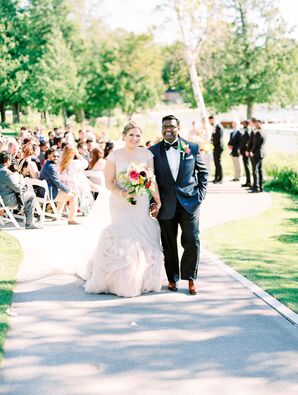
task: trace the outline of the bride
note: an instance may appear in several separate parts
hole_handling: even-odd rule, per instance
[[[88,265],[85,287],[86,293],[110,293],[125,297],[133,297],[149,291],[160,291],[164,274],[163,255],[160,240],[160,231],[158,221],[150,216],[149,209],[149,195],[133,196],[122,187],[117,177],[123,171],[132,163],[141,163],[153,169],[153,155],[148,149],[139,147],[141,136],[141,130],[133,121],[124,127],[123,138],[125,144],[124,148],[117,150],[108,155],[105,170],[105,180],[106,188],[111,192],[109,198],[109,207],[110,223],[102,228],[93,256]],[[155,191],[152,196],[159,209],[161,205],[157,185],[155,185]],[[98,219],[98,223],[103,219],[105,207],[98,207],[101,215]],[[127,201],[129,197],[134,197],[138,204],[133,205]]]

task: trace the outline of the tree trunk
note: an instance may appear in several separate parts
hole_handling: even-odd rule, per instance
[[[248,101],[247,104],[247,118],[248,120],[252,118],[253,108],[254,103],[250,101]]]
[[[13,117],[13,121],[14,125],[16,123],[20,123],[20,116],[19,103],[15,103],[12,105]]]
[[[67,113],[65,108],[63,107],[62,113],[64,122],[64,126],[66,126],[68,122],[68,118]]]
[[[5,107],[4,103],[0,103],[0,107],[1,121],[3,123],[5,123],[6,119]]]
[[[194,55],[195,51],[191,49],[190,41],[188,38],[186,29],[185,27],[183,13],[181,4],[178,0],[175,5],[175,9],[179,25],[182,38],[182,42],[184,47],[185,56],[188,67],[190,77],[193,91],[197,105],[197,106],[200,111],[202,116],[206,119],[208,118],[208,114],[202,92],[200,87],[199,80],[196,68],[196,60]]]
[[[76,110],[75,114],[76,122],[78,123],[82,123],[84,121],[85,117],[85,112],[83,108],[78,108],[80,109]]]

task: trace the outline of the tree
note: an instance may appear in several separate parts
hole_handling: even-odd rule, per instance
[[[160,98],[163,91],[163,85],[161,77],[162,63],[162,59],[159,48],[153,41],[151,35],[136,35],[132,33],[126,34],[122,32],[121,37],[115,40],[113,45],[109,44],[103,45],[100,49],[96,47],[93,50],[93,61],[90,63],[89,72],[90,77],[86,85],[86,91],[88,106],[87,112],[92,116],[109,115],[115,108],[119,108],[130,118],[138,110],[154,106]]]
[[[75,94],[77,87],[77,69],[71,46],[73,44],[72,37],[72,25],[68,19],[69,10],[67,8],[64,0],[32,0],[28,10],[28,38],[29,44],[27,47],[29,76],[24,87],[30,105],[40,111],[45,119],[48,111],[55,114],[61,113],[65,114],[66,108],[73,105],[75,101]]]
[[[230,32],[225,47],[216,54],[220,57],[220,65],[211,77],[206,79],[205,85],[208,98],[218,108],[229,108],[233,105],[243,104],[247,105],[247,119],[252,117],[254,103],[277,103],[282,104],[297,99],[298,90],[292,82],[297,81],[297,43],[288,39],[285,24],[279,13],[276,0],[229,0],[227,3],[233,16],[230,26]],[[222,103],[220,106],[219,99]]]
[[[176,18],[179,28],[181,41],[184,51],[184,56],[187,66],[193,94],[196,104],[203,117],[207,118],[207,111],[202,91],[202,80],[200,71],[197,66],[200,56],[202,47],[203,47],[206,40],[210,37],[209,34],[213,25],[213,20],[211,16],[217,15],[217,2],[213,0],[171,0],[166,2],[166,5],[161,5],[167,10],[169,18],[170,19],[172,15]]]
[[[21,93],[22,84],[26,80],[27,76],[26,68],[24,66],[26,61],[26,57],[24,50],[26,39],[24,32],[25,17],[20,6],[20,1],[14,0],[0,0],[0,109],[2,122],[5,122],[5,108],[11,105],[14,111],[14,120],[19,121],[19,103],[25,103]]]

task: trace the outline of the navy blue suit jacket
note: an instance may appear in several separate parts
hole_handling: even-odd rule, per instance
[[[51,161],[47,160],[41,170],[40,175],[40,179],[42,180],[46,180],[48,185],[50,197],[54,200],[58,194],[58,190],[60,189],[66,192],[70,192],[69,188],[62,184],[58,177],[57,172],[55,166]],[[41,195],[42,195],[44,191],[41,191]]]
[[[171,172],[167,158],[164,143],[163,141],[150,147],[150,151],[154,154],[154,163],[156,179],[159,189],[162,205],[157,219],[170,219],[174,217],[178,201],[188,213],[193,214],[198,208],[205,196],[208,179],[208,172],[204,160],[200,154],[199,145],[185,140],[179,137],[184,143],[189,145],[190,153],[186,154],[181,153],[180,164],[178,175],[175,182]]]

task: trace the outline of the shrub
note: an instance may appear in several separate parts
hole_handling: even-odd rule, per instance
[[[292,155],[278,154],[268,158],[267,163],[265,163],[266,174],[271,178],[265,183],[266,187],[275,189],[284,190],[290,193],[294,194],[298,194],[298,161],[296,155]]]

